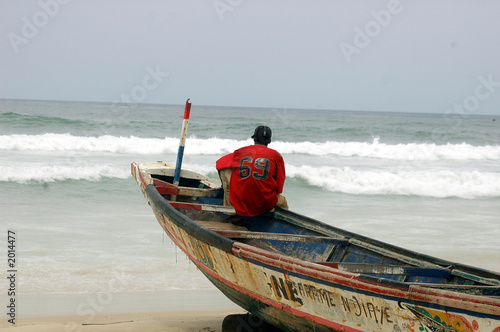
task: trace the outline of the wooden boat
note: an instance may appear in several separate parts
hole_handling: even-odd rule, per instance
[[[219,181],[185,169],[181,170],[179,185],[174,185],[174,165],[158,162],[132,164],[132,173],[165,232],[211,282],[231,300],[254,315],[275,326],[287,331],[475,331],[500,332],[500,274],[431,257],[339,229],[296,213],[278,208],[272,213],[244,219],[244,226],[225,222],[232,209],[222,206],[222,193]]]

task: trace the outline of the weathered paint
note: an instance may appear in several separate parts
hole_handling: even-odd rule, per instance
[[[311,330],[364,331],[477,331],[500,332],[500,301],[492,296],[486,300],[482,297],[459,293],[443,289],[431,289],[417,285],[404,288],[390,287],[385,283],[361,279],[359,274],[343,271],[330,267],[302,261],[237,242],[229,242],[219,246],[217,240],[204,241],[200,235],[210,231],[201,227],[197,230],[190,230],[188,226],[175,220],[176,216],[167,214],[161,204],[169,204],[157,197],[152,199],[145,188],[152,182],[137,169],[132,170],[162,227],[173,240],[217,287],[238,304],[269,322],[293,331]],[[435,264],[426,264],[422,267],[435,268]],[[186,224],[194,222],[186,220]]]
[[[411,312],[421,319],[419,323],[418,330],[426,330],[427,325],[431,328],[441,328],[443,327],[453,329],[457,331],[464,331],[471,332],[478,331],[479,327],[478,322],[475,320],[470,321],[465,317],[461,315],[449,313],[431,309],[427,309],[418,307],[411,305],[405,305]]]
[[[333,329],[371,331],[393,331],[399,329],[403,331],[418,331],[414,326],[431,329],[427,322],[416,315],[410,303],[402,303],[398,297],[382,297],[378,294],[370,294],[349,287],[341,288],[332,287],[319,279],[279,270],[265,266],[260,266],[207,245],[190,236],[177,226],[170,224],[169,228],[176,230],[169,233],[181,235],[176,242],[200,268],[223,281],[226,286],[248,294],[269,305],[276,311],[275,315],[279,315],[279,311],[284,310],[294,315],[300,315],[311,322],[319,322]],[[469,321],[478,326],[489,325],[486,319],[483,323],[481,318],[460,315],[462,321]],[[431,312],[437,317],[451,317],[446,311],[421,307],[417,307],[424,311]]]
[[[189,203],[181,203],[177,202],[169,201],[169,204],[176,208],[188,209],[208,211],[227,213],[235,213],[235,209],[231,207],[214,205]]]
[[[191,104],[188,99],[186,102],[182,128],[181,131],[181,137],[179,145],[175,170],[174,175],[174,180],[173,182],[175,186],[179,184],[181,168],[184,151],[187,132],[191,108]]]

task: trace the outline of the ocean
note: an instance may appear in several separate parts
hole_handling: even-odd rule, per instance
[[[199,106],[193,100],[183,167],[217,178],[215,163],[220,156],[253,142],[250,138],[256,125],[266,124],[273,129],[273,140],[269,146],[283,154],[287,176],[284,193],[292,210],[335,226],[399,246],[445,259],[500,272],[500,118],[470,114],[443,114],[277,109]],[[157,161],[175,162],[184,111],[183,105],[151,105],[69,102],[0,100],[0,199],[3,265],[7,274],[7,236],[9,231],[15,232],[16,288],[17,294],[46,295],[120,293],[124,292],[205,291],[214,288],[163,232],[130,173],[130,162]],[[2,278],[2,291],[8,288],[6,278]]]

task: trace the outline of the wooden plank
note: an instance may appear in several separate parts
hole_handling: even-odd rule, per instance
[[[445,289],[440,289],[424,286],[426,285],[411,285],[410,290],[409,299],[413,301],[432,301],[435,299],[439,299],[439,305],[455,308],[466,311],[472,311],[475,313],[481,313],[498,317],[500,306],[500,299],[493,297],[478,296],[464,293],[459,293]],[[499,322],[498,319],[494,322],[494,326],[498,326]]]
[[[236,238],[254,239],[267,240],[284,241],[291,242],[312,243],[321,244],[329,244],[344,245],[348,244],[348,240],[346,239],[327,237],[320,236],[300,235],[295,234],[275,233],[258,232],[244,231],[231,231],[221,230],[216,232],[224,236],[235,239]]]
[[[482,283],[487,285],[500,286],[500,280],[482,277],[478,275],[472,274],[462,270],[457,269],[453,269],[451,273],[454,275],[471,280],[477,282]]]
[[[406,275],[447,278],[451,276],[451,272],[449,270],[442,268],[429,268],[410,266],[389,265],[383,264],[350,263],[334,262],[316,262],[319,264],[332,267],[341,270],[354,273],[370,274],[393,275]]]
[[[175,208],[189,209],[206,211],[219,212],[229,214],[235,214],[235,212],[234,208],[225,206],[215,205],[202,204],[192,203],[177,202],[173,201],[168,201],[169,205],[170,204]]]
[[[202,221],[196,220],[195,222],[209,229],[217,232],[218,231],[248,231],[247,227],[239,226],[235,225],[229,222],[209,221]]]
[[[432,284],[430,285],[425,285],[425,287],[433,288],[437,289],[441,289],[449,291],[459,292],[467,294],[481,296],[500,297],[500,286],[484,286],[466,285],[444,284]],[[424,286],[423,284],[419,286]]]
[[[154,184],[159,193],[163,195],[177,195],[182,196],[205,197],[215,197],[219,193],[219,189],[204,189],[194,188],[175,186],[167,182],[155,179]]]
[[[359,239],[351,238],[350,243],[374,252],[387,257],[393,258],[400,261],[410,265],[413,265],[426,268],[437,268],[439,269],[443,267],[436,264],[431,263],[427,261],[416,258],[398,253],[390,248],[386,248],[379,246],[363,241]]]

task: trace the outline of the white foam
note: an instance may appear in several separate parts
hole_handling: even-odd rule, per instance
[[[306,180],[308,184],[334,192],[362,195],[411,195],[441,198],[452,197],[457,197],[470,199],[482,197],[500,197],[500,173],[452,170],[361,170],[348,167],[337,167],[323,166],[319,167],[305,166],[296,166],[286,164],[287,178],[301,178]],[[0,166],[0,181],[22,183],[39,182],[43,183],[56,181],[73,180],[100,181],[104,178],[113,178],[124,179],[131,176],[129,168],[125,166],[121,167],[95,164],[82,166],[56,165]],[[203,165],[186,163],[184,167],[206,175],[215,175],[215,169],[213,165]]]
[[[353,194],[378,195],[414,195],[440,198],[453,197],[465,198],[469,199],[483,197],[500,197],[500,173],[489,173],[474,171],[430,170],[406,171],[375,171],[357,170],[347,167],[342,168],[325,166],[321,167],[302,166],[298,167],[289,165],[287,169],[287,178],[303,178],[311,185],[317,186],[333,192]]]
[[[32,165],[34,166],[20,166],[16,167],[10,166],[0,166],[0,181],[7,182],[14,182],[23,184],[31,182],[39,182],[43,183],[67,180],[78,180],[99,181],[103,178],[119,178],[123,179],[130,176],[130,170],[128,169],[114,167],[106,165],[78,166],[55,165],[51,166],[47,165],[43,166]]]
[[[349,157],[353,156],[397,160],[496,160],[500,160],[500,146],[474,146],[465,143],[459,144],[451,144],[439,145],[426,143],[390,144],[383,144],[374,139],[372,143],[362,142],[330,142],[319,143],[307,142],[291,143],[279,142],[273,143],[273,148],[284,154],[289,153],[295,153],[315,155],[319,156],[334,155]]]
[[[273,142],[270,147],[277,150],[283,154],[301,154],[317,156],[340,156],[349,157],[354,156],[383,159],[398,160],[500,160],[500,146],[487,145],[483,146],[474,146],[467,143],[438,145],[427,143],[387,144],[379,143],[378,139],[374,139],[373,142],[337,142],[333,141],[321,142]],[[121,154],[154,154],[177,153],[178,149],[179,139],[168,137],[161,139],[156,138],[124,137],[106,135],[97,137],[75,136],[68,134],[45,134],[41,135],[0,135],[0,150],[21,151],[65,151],[88,152],[105,152]],[[251,140],[238,140],[214,138],[202,139],[192,136],[186,141],[185,155],[220,155],[231,152],[243,146],[252,144]]]
[[[131,177],[129,164],[120,164],[116,166],[105,165],[99,164],[75,165],[50,165],[35,163],[34,164],[11,166],[0,166],[0,182],[14,182],[22,184],[32,183],[30,182],[48,183],[57,181],[74,180],[83,180],[97,182],[105,178],[111,178],[124,179]],[[215,165],[204,165],[184,163],[182,167],[204,175],[216,175]]]

